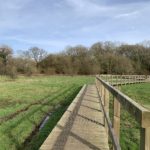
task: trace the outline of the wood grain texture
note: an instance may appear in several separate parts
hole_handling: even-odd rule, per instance
[[[104,124],[103,115],[99,100],[99,99],[95,85],[88,85],[87,88],[83,87],[79,94],[77,96],[71,104],[60,120],[47,138],[41,147],[40,150],[109,150],[108,141],[106,132]]]

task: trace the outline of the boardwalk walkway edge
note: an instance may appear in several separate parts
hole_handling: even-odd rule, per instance
[[[57,139],[58,135],[59,133],[60,135],[60,131],[56,136],[55,134],[57,131],[58,130],[56,126],[55,126],[53,130],[52,129],[51,133],[47,138],[40,148],[40,150],[51,150],[51,146],[56,142],[55,140]],[[82,95],[84,91],[85,90],[87,85],[84,85],[75,98],[68,108],[67,110],[71,110],[70,111],[74,110],[74,109],[76,105],[73,103],[76,103],[77,100],[78,102],[78,100]],[[60,123],[65,124],[68,120],[69,119],[68,112],[66,111],[61,118],[58,123]],[[51,139],[52,136],[53,138],[53,140],[48,140]]]
[[[68,108],[57,124],[47,138],[40,148],[40,150],[93,150],[109,150],[108,142],[108,138],[105,127],[104,122],[104,117],[100,103],[96,87],[95,85],[84,85],[78,94]]]

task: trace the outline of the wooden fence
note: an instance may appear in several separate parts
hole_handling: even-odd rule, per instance
[[[145,108],[124,94],[113,86],[108,83],[114,84],[114,82],[112,79],[112,77],[100,76],[99,78],[97,75],[96,80],[96,85],[99,93],[99,97],[101,100],[101,106],[102,106],[105,118],[105,123],[106,131],[109,132],[113,145],[114,149],[116,150],[120,150],[121,148],[119,143],[120,129],[120,117],[121,105],[123,105],[126,111],[128,111],[140,125],[140,150],[150,150],[150,111]],[[128,82],[129,83],[131,83],[144,82],[147,77],[141,76],[123,76],[119,77],[117,76],[113,76],[113,79],[115,79],[115,82],[118,86],[121,82],[116,82],[116,80],[119,81],[118,79],[122,78],[121,79],[121,80],[126,79],[126,81],[121,83],[123,84],[127,84],[127,79],[131,82]],[[112,94],[114,98],[113,111],[113,125],[112,122],[110,121],[109,114],[109,94]],[[102,80],[105,78],[106,81]],[[113,81],[113,82],[110,82],[110,80]],[[134,82],[133,80],[134,78]]]
[[[150,77],[147,75],[99,75],[101,76],[99,77],[107,82],[109,82],[109,84],[114,85],[123,85],[130,84],[139,83],[146,82],[146,78],[147,79]]]

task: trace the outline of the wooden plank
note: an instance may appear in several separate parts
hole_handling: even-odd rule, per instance
[[[144,111],[142,114],[142,118],[141,123],[142,121],[141,125],[143,128],[150,127],[150,112],[148,111]]]
[[[104,104],[106,113],[109,117],[109,92],[105,87],[104,92]],[[107,120],[105,118],[105,125],[107,136],[108,134],[108,129]]]
[[[140,142],[140,150],[150,150],[150,127],[146,128],[141,128],[141,132],[140,139],[141,137]]]
[[[75,150],[79,149],[84,150],[109,150],[109,147],[106,132],[104,125],[103,119],[103,115],[102,110],[100,106],[99,99],[96,87],[95,85],[88,85],[85,92],[83,89],[80,93],[71,104],[65,113],[52,131],[43,144],[40,149],[41,150]]]
[[[114,111],[113,122],[113,126],[115,134],[118,138],[119,141],[120,133],[120,104],[116,98],[114,98],[114,109],[113,107]]]

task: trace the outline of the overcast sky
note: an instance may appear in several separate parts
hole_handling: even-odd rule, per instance
[[[71,45],[82,44],[89,47],[93,43],[99,41],[118,41],[132,43],[140,42],[144,40],[150,40],[150,0],[0,0],[0,44],[6,44],[10,46],[15,50],[26,49],[33,46],[37,46],[45,49],[51,52],[57,52],[63,50],[66,46]]]

